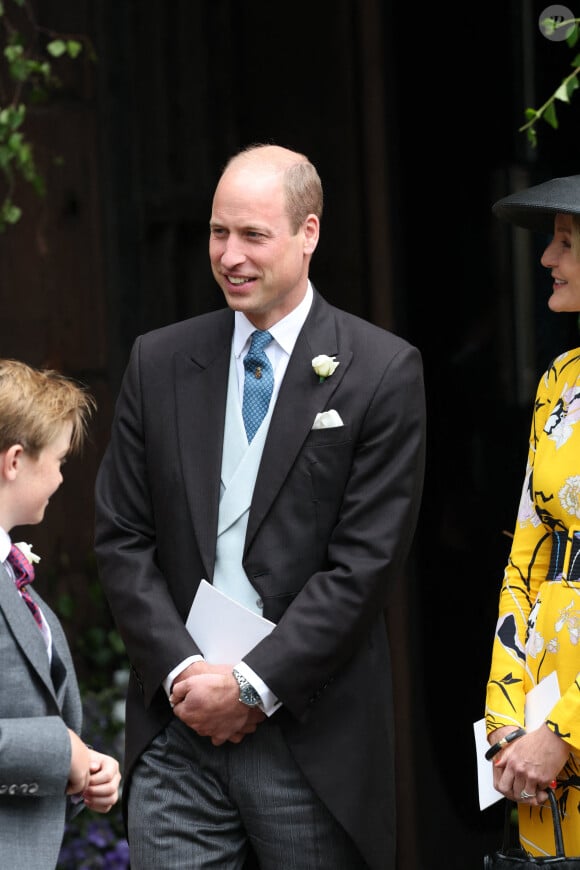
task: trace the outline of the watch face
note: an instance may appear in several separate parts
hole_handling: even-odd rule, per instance
[[[234,669],[233,673],[239,685],[240,691],[239,700],[248,706],[257,706],[261,700],[259,695],[247,680],[238,672]]]
[[[259,697],[255,691],[250,684],[248,684],[242,688],[240,695],[242,702],[249,706],[253,706],[257,705],[259,701]]]

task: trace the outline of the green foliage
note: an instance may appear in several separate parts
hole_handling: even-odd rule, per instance
[[[76,652],[91,666],[90,677],[87,681],[86,685],[102,686],[103,676],[112,673],[118,661],[124,657],[124,646],[118,632],[113,628],[104,628],[100,626],[93,626],[85,631],[78,639]]]
[[[31,184],[39,196],[45,196],[45,182],[37,167],[33,145],[26,132],[28,107],[47,100],[51,91],[61,85],[54,72],[51,60],[65,57],[74,60],[82,53],[84,39],[56,33],[37,24],[30,0],[0,0],[0,178],[5,181],[0,196],[0,233],[19,221],[22,211],[15,201],[18,179]]]
[[[536,124],[541,120],[547,123],[554,129],[558,129],[558,121],[556,109],[556,101],[569,103],[572,95],[580,86],[579,80],[580,72],[580,55],[576,55],[571,65],[573,69],[572,73],[564,79],[558,87],[545,103],[537,109],[527,108],[525,112],[526,123],[519,128],[519,132],[525,132],[529,142],[533,147],[537,147],[537,133]],[[563,27],[567,28],[574,24],[566,39],[568,45],[571,49],[576,45],[580,32],[578,26],[580,19],[576,18],[557,22],[552,19],[548,18],[542,21],[542,26],[546,34],[552,33],[557,29]]]
[[[94,553],[89,553],[84,568],[82,596],[74,596],[68,593],[58,595],[55,604],[55,609],[62,621],[69,638],[82,692],[101,692],[109,687],[114,672],[125,670],[128,666],[124,644],[114,624],[111,613],[100,583]],[[86,608],[87,598],[89,603],[90,624],[80,631],[79,627],[82,623],[82,613]],[[56,568],[53,580],[59,574]]]

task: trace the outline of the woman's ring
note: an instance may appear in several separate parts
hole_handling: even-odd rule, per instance
[[[534,798],[536,797],[536,793],[529,793],[524,790],[522,790],[520,794],[520,798],[523,800],[527,799]]]

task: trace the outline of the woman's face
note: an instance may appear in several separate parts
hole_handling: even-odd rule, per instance
[[[572,248],[572,219],[571,215],[557,214],[554,221],[554,235],[552,240],[545,249],[540,261],[544,267],[551,270],[552,282],[552,294],[548,301],[549,308],[555,312],[580,312],[580,262]]]

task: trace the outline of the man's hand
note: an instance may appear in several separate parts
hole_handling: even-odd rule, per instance
[[[249,707],[239,701],[239,686],[232,674],[232,665],[209,665],[204,662],[195,662],[179,675],[173,685],[170,699],[175,715],[201,736],[209,736],[215,746],[220,745],[228,741],[239,743],[247,734],[251,734],[266,717],[260,707]]]

